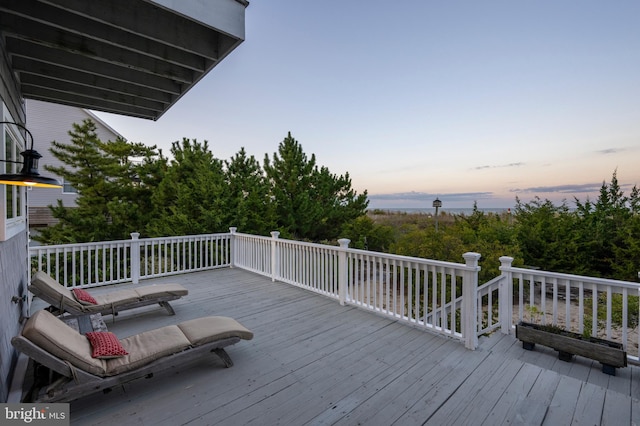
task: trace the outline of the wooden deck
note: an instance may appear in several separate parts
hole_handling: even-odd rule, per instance
[[[604,424],[623,425],[640,423],[640,367],[620,368],[616,377],[602,374],[599,364],[580,358],[571,363],[560,361],[553,350],[538,348],[532,352],[524,350],[514,337],[497,334],[481,338],[478,351],[466,350],[462,344],[350,306],[341,306],[334,300],[237,269],[221,269],[153,280],[153,283],[178,282],[189,288],[189,296],[172,303],[177,316],[170,316],[160,307],[147,307],[119,314],[114,324],[108,315],[108,327],[120,337],[206,315],[223,315],[235,318],[256,333],[252,341],[242,341],[227,350],[236,365],[226,370],[215,356],[184,366],[179,370],[136,381],[105,394],[100,393],[71,402],[72,425],[280,425],[355,425],[488,424]]]

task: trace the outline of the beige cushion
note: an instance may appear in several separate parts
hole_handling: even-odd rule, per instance
[[[138,293],[133,289],[121,289],[102,294],[95,294],[93,295],[99,305],[109,305],[113,304],[116,306],[120,304],[139,301],[140,299]]]
[[[182,351],[190,346],[190,342],[176,325],[172,325],[145,332],[120,340],[122,346],[129,354],[120,358],[110,359],[106,361],[106,371],[109,376],[115,375],[138,368],[162,357]]]
[[[174,298],[188,295],[188,290],[180,284],[166,284],[152,285],[136,288],[120,289],[106,293],[94,292],[90,293],[98,304],[81,304],[74,296],[71,290],[63,286],[45,272],[39,271],[34,274],[30,285],[37,290],[33,292],[56,307],[76,313],[88,313],[105,312],[105,309],[118,311],[121,306],[126,306],[130,307],[138,302],[153,301],[157,299]]]
[[[77,301],[70,290],[59,283],[45,272],[39,271],[32,276],[31,285],[37,288],[39,292],[43,293],[49,300],[56,300],[58,305],[62,299],[63,306],[70,306],[77,310],[84,310],[84,306]]]
[[[231,318],[219,316],[205,317],[199,318],[183,322],[177,325],[194,347],[217,340],[233,337],[238,337],[250,341],[253,337],[253,333],[235,320]]]
[[[44,309],[35,313],[27,322],[23,330],[22,335],[44,350],[61,359],[70,362],[73,366],[98,376],[112,376],[136,369],[163,357],[184,351],[189,348],[232,337],[237,337],[248,340],[253,339],[253,333],[232,318],[216,316],[195,319],[145,332],[120,340],[123,348],[129,354],[120,358],[108,359],[97,359],[92,357],[92,348],[88,339]]]
[[[179,284],[159,284],[155,285],[152,285],[141,287],[135,289],[139,297],[144,298],[151,298],[167,296],[185,296],[188,294],[188,290]]]
[[[44,350],[60,358],[69,362],[74,366],[95,375],[104,376],[107,370],[105,360],[97,359],[91,357],[92,349],[89,340],[46,310],[40,310],[30,317],[25,326],[22,332],[23,336]]]

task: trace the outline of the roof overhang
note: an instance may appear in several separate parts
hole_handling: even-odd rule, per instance
[[[0,33],[11,66],[16,75],[23,97],[142,118],[157,119],[244,40],[245,0],[0,0]]]

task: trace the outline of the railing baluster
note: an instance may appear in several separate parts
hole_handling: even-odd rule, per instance
[[[519,308],[518,309],[519,313],[518,317],[519,321],[523,321],[524,319],[523,315],[524,311],[524,284],[523,275],[521,274],[514,274],[514,277],[517,277],[518,283],[518,304]]]
[[[566,280],[565,283],[565,328],[570,331],[571,328],[571,280]]]
[[[578,333],[584,333],[584,286],[581,281],[578,286]],[[570,305],[570,298],[569,303]]]
[[[606,291],[607,295],[607,301],[606,324],[606,335],[607,339],[611,339],[612,319],[612,288],[609,286]]]
[[[598,288],[596,283],[593,283],[592,286],[592,335],[595,336],[597,335],[598,317],[599,317],[598,312]]]
[[[622,288],[622,335],[623,347],[625,351],[627,350],[628,338],[628,330],[629,326],[628,319],[628,288]]]
[[[557,326],[558,322],[558,279],[554,277],[552,281],[553,288],[552,313],[552,325]]]

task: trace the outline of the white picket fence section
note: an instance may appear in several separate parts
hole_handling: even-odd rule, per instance
[[[631,282],[511,267],[514,258],[501,256],[502,286],[504,299],[512,302],[501,305],[502,319],[506,320],[503,327],[508,328],[520,321],[554,325],[573,332],[614,341],[622,344],[631,361],[638,361],[640,356],[638,345],[639,332],[638,321],[640,317],[640,284]]]
[[[463,341],[469,347],[475,348],[477,341],[475,322],[468,321],[475,318],[475,294],[477,285],[478,260],[481,256],[476,253],[467,253],[463,255],[467,262],[462,264],[350,249],[347,253],[348,277],[347,303],[412,324],[419,327]]]
[[[455,263],[387,254],[348,248],[349,240],[339,240],[339,247],[281,239],[278,232],[272,232],[271,237],[242,234],[232,227],[229,233],[142,239],[134,233],[131,240],[31,247],[32,269],[45,271],[67,287],[88,287],[126,282],[137,282],[142,279],[227,267],[237,267],[335,299],[344,305],[348,304],[459,340],[472,350],[477,346],[478,336],[499,330],[503,333],[513,333],[516,322],[525,321],[556,325],[572,331],[623,343],[631,361],[640,360],[638,321],[640,317],[640,285],[636,283],[512,267],[513,257],[501,256],[501,275],[479,286],[478,279],[480,253],[464,253],[465,263]]]
[[[339,240],[340,247],[279,239],[279,232],[273,232],[271,238],[238,233],[232,227],[233,255],[233,265],[269,277],[273,280],[292,284],[338,300],[343,304],[350,304],[424,328],[463,341],[470,349],[478,346],[475,320],[475,290],[477,286],[478,259],[481,255],[474,253],[465,253],[466,265],[347,248],[350,240]]]
[[[279,239],[279,232],[271,232],[272,237],[258,237],[253,235],[238,233],[233,227],[230,232],[233,237],[233,266],[269,277],[274,281],[280,281],[300,287],[334,298],[339,299],[338,279],[339,262],[339,248],[331,246]]]
[[[142,239],[138,239],[139,234],[133,232],[131,240],[29,247],[33,270],[46,272],[62,284],[69,287],[90,287],[128,282],[136,283],[141,279],[145,279],[230,266],[231,259],[230,250],[231,245],[230,234],[214,234]]]
[[[501,275],[479,286],[477,290],[477,296],[476,300],[477,306],[477,335],[488,334],[506,325],[503,330],[508,334],[508,330],[510,329],[512,324],[508,321],[502,321],[503,318],[508,318],[508,314],[501,313],[500,308],[508,304],[508,300],[501,302],[501,298],[507,297],[507,292],[500,290],[504,288],[507,281],[506,277]]]

